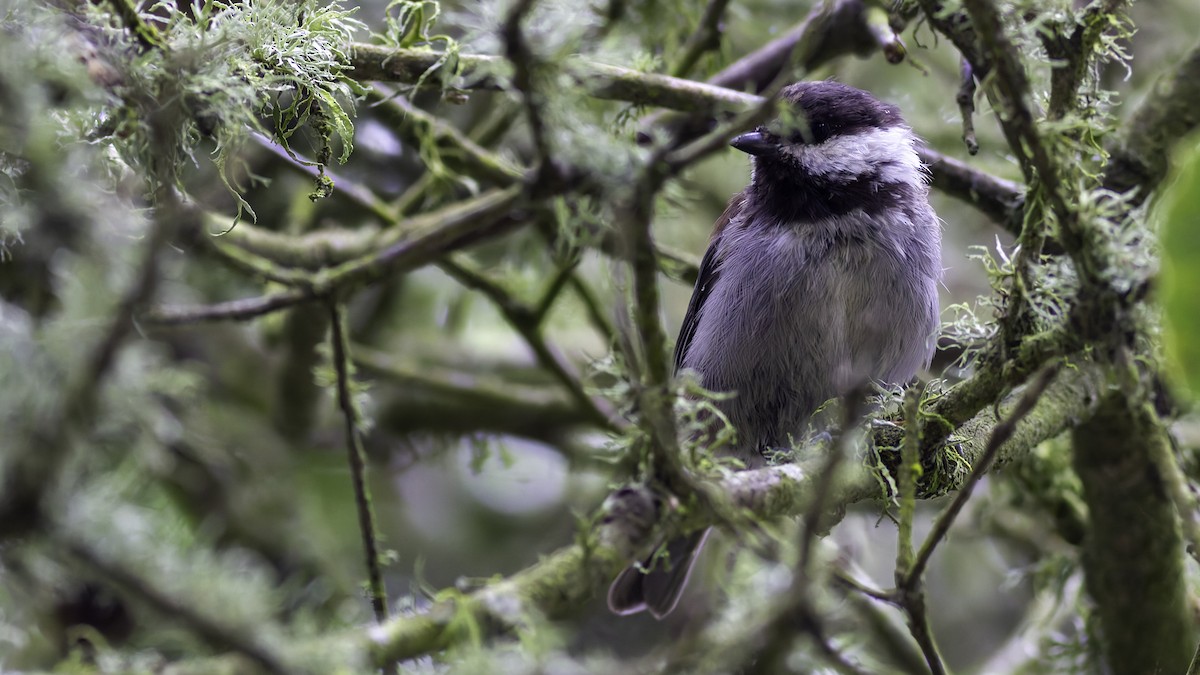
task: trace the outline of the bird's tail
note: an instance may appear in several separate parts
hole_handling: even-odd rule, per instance
[[[644,563],[643,567],[650,570],[644,573],[638,566],[631,566],[622,571],[610,587],[608,595],[608,605],[611,611],[620,615],[632,614],[647,610],[657,619],[661,619],[675,609],[698,554],[711,530],[707,529],[670,541],[666,545],[665,568],[659,556],[653,556]]]

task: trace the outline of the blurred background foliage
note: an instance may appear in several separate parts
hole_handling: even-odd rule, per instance
[[[370,38],[472,54],[502,54],[506,3],[445,1],[418,5],[429,25],[400,34],[398,5],[272,1],[144,8],[168,49],[144,48],[106,3],[0,1],[0,441],[5,492],[0,530],[0,667],[4,669],[127,672],[239,649],[239,633],[274,649],[369,624],[362,551],[323,307],[302,305],[254,320],[163,328],[133,320],[127,330],[113,323],[131,300],[191,306],[253,296],[275,287],[232,268],[149,207],[148,195],[168,184],[231,227],[239,212],[262,228],[288,233],[376,227],[374,215],[338,192],[359,185],[414,214],[483,189],[432,142],[344,75],[345,42]],[[440,266],[426,266],[364,288],[348,304],[348,319],[388,593],[394,614],[425,607],[432,593],[519,571],[575,537],[581,520],[622,480],[620,447],[579,406],[496,304]],[[1091,669],[1087,607],[1074,548],[1061,535],[1079,501],[1063,442],[1053,442],[993,480],[971,503],[927,575],[932,622],[949,667],[968,672],[1055,672]],[[585,382],[612,347],[605,331],[622,299],[611,260],[586,246],[612,224],[592,199],[565,198],[544,224],[471,248],[469,262],[518,300],[535,305],[565,265],[576,265],[573,280],[550,307],[540,334],[571,380]],[[664,622],[609,616],[600,598],[565,621],[533,627],[516,643],[462,648],[446,660],[408,662],[413,672],[616,672],[616,659],[643,659],[712,612],[721,587],[745,603],[763,583],[755,561],[722,543],[712,547],[680,610]],[[704,3],[546,0],[525,22],[529,42],[547,60],[580,53],[600,62],[663,73],[694,31]],[[960,80],[957,50],[917,20],[901,33],[910,57],[894,66],[879,53],[837,59],[805,77],[840,79],[899,105],[917,134],[946,155],[967,159],[955,95]],[[561,78],[544,89],[549,144],[562,162],[586,167],[600,184],[622,185],[642,155],[633,138],[649,108],[593,99]],[[1163,69],[1193,47],[1200,6],[1191,0],[1166,0],[1132,7],[1131,65],[1107,64],[1100,81],[1117,92],[1109,110],[1117,124]],[[697,164],[662,194],[653,228],[658,242],[696,261],[726,200],[748,181],[747,159],[729,150]],[[515,93],[432,91],[401,99],[476,137],[516,167],[533,164],[537,154]],[[1013,237],[971,207],[934,192],[934,206],[945,222],[943,307],[973,302],[990,289],[987,269],[971,254],[1011,252]],[[744,0],[728,5],[719,48],[703,55],[688,76],[701,80],[779,35],[810,12],[810,3]],[[879,586],[889,585],[895,554],[894,527],[875,505],[853,511],[825,543],[825,557],[852,559]],[[821,601],[841,645],[855,654],[904,630],[898,618],[854,595],[831,593]],[[1022,175],[981,96],[975,167],[1018,182]],[[673,334],[686,307],[691,285],[663,276],[664,326]],[[187,120],[169,131],[135,110],[147,96]],[[298,169],[296,158],[319,159],[333,181],[332,195],[313,200],[327,185]],[[157,251],[156,281],[144,288],[145,252],[164,228],[176,232]],[[914,669],[912,647],[896,647],[871,670]],[[317,673],[358,667],[325,650],[305,665]],[[292,159],[259,140],[286,128]],[[1198,341],[1194,321],[1176,328],[1181,345]],[[1183,280],[1178,296],[1196,302],[1200,287]],[[1054,12],[1060,3],[1027,2],[1030,11]],[[220,630],[200,631],[204,617],[219,617]],[[1180,437],[1200,441],[1185,417]]]

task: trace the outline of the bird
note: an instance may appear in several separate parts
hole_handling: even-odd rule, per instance
[[[675,374],[692,369],[705,389],[732,394],[714,402],[737,432],[734,446],[722,451],[742,461],[747,469],[766,465],[765,454],[803,439],[813,412],[825,402],[868,384],[903,385],[931,364],[939,321],[938,287],[941,282],[941,223],[929,202],[928,173],[917,152],[918,139],[895,107],[858,88],[828,80],[799,82],[781,89],[779,119],[733,138],[729,145],[751,156],[751,179],[746,188],[733,196],[714,227],[675,346]],[[708,529],[666,542],[666,553],[625,569],[610,586],[607,603],[612,612],[623,615],[647,611],[659,620],[675,609]]]

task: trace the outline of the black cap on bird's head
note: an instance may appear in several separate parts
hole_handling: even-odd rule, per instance
[[[926,198],[926,172],[915,149],[916,140],[896,106],[882,102],[869,93],[835,81],[799,82],[782,89],[780,99],[785,102],[777,120],[730,140],[733,147],[752,156],[753,175],[748,191],[753,206],[770,216],[763,222],[804,222],[858,211],[877,213],[890,208],[905,208]]]
[[[781,99],[791,104],[790,109],[785,109],[777,121],[731,139],[731,144],[734,148],[755,156],[772,153],[785,145],[819,145],[835,137],[855,135],[874,130],[885,130],[905,126],[897,107],[878,100],[869,93],[835,81],[796,82],[783,89],[780,94]]]

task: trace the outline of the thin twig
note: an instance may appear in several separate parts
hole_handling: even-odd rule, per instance
[[[367,481],[367,463],[360,435],[360,425],[358,409],[351,387],[352,364],[349,356],[346,335],[344,313],[338,300],[332,298],[329,302],[332,357],[332,364],[336,372],[338,403],[344,417],[348,460],[365,557],[368,580],[368,591],[377,623],[382,624],[388,619],[387,595],[382,574],[378,542],[378,536],[370,493]]]
[[[851,590],[855,591],[872,599],[894,605],[898,603],[895,593],[892,591],[886,591],[869,586],[859,581],[848,571],[841,568],[836,568],[833,575],[834,581]]]
[[[920,411],[920,390],[916,387],[910,387],[904,394],[904,422],[905,432],[901,448],[900,464],[897,470],[897,497],[899,502],[897,559],[896,563],[897,581],[911,569],[914,553],[912,539],[918,477],[917,473],[921,470],[920,455],[921,436]]]
[[[863,420],[866,387],[856,387],[840,399],[843,410],[840,432],[832,444],[823,466],[813,495],[811,504],[805,513],[799,560],[795,573],[811,579],[813,559],[812,552],[830,496],[841,465],[850,452],[852,439],[856,430]]]
[[[895,601],[907,616],[910,632],[918,644],[932,675],[940,675],[946,671],[928,621],[922,577],[910,575],[914,565],[913,532],[918,474],[921,469],[920,456],[921,436],[920,411],[920,392],[915,386],[906,391],[904,400],[905,432],[901,449],[901,462],[897,472],[897,486],[900,506],[895,574],[897,587],[894,593]]]
[[[870,597],[847,590],[842,590],[851,610],[859,616],[855,633],[856,640],[880,646],[881,650],[876,652],[876,662],[888,663],[892,669],[888,672],[896,672],[908,675],[925,675],[929,672],[926,660],[912,640],[910,633],[904,631],[898,623],[893,620],[891,612]]]
[[[977,155],[979,147],[974,124],[976,82],[974,72],[971,64],[965,57],[960,59],[960,72],[961,82],[956,97],[956,102],[959,108],[962,119],[962,139],[970,155]]]
[[[722,31],[721,22],[730,0],[708,0],[704,10],[695,30],[689,37],[681,49],[678,57],[667,70],[672,77],[686,77],[702,56],[706,53],[719,48]]]
[[[939,650],[934,639],[929,621],[924,592],[920,582],[916,582],[908,587],[897,589],[901,610],[907,615],[910,632],[920,648],[932,675],[944,675],[947,671]]]
[[[242,299],[207,305],[187,306],[161,306],[140,316],[141,322],[158,326],[177,326],[219,321],[246,321],[314,299],[313,293],[301,289],[289,289],[251,298]]]
[[[570,281],[575,275],[580,259],[576,256],[575,259],[559,266],[533,311],[534,320],[540,325],[544,323],[547,316],[561,294],[562,290],[568,286]]]
[[[554,155],[551,147],[547,125],[542,110],[542,99],[535,82],[535,71],[539,67],[538,58],[533,52],[524,35],[521,24],[525,17],[532,11],[536,0],[515,0],[505,19],[501,32],[507,59],[513,67],[512,83],[521,95],[533,145],[541,171],[551,170]]]
[[[789,71],[794,64],[803,72],[809,72],[833,59],[855,52],[862,53],[875,46],[873,38],[866,30],[861,18],[862,4],[859,0],[825,0],[816,4],[803,21],[778,38],[733,63],[708,80],[709,84],[741,90],[752,84],[755,91],[762,91],[784,71]]]
[[[426,137],[432,140],[441,155],[441,160],[452,170],[486,180],[492,185],[504,186],[519,181],[525,174],[524,170],[485,148],[446,121],[416,106],[406,98],[380,84],[367,91],[367,99],[373,103],[373,108],[403,140],[411,144],[418,144]]]
[[[521,335],[541,365],[564,387],[580,408],[596,424],[603,429],[616,430],[617,424],[586,391],[582,383],[564,357],[545,338],[542,333],[541,322],[544,315],[539,316],[538,312],[516,298],[500,285],[481,273],[466,259],[461,256],[452,256],[438,262],[440,268],[461,284],[484,295],[500,310],[507,323]]]
[[[970,474],[951,503],[935,522],[931,532],[925,540],[911,566],[906,569],[906,580],[918,579],[923,574],[935,548],[945,537],[954,521],[968,500],[975,486],[989,470],[1000,448],[1014,433],[1018,424],[1034,407],[1038,400],[1054,380],[1062,364],[1056,361],[1047,366],[1032,380],[1006,419],[995,426],[982,455],[975,463]]]
[[[486,117],[466,138],[477,147],[489,153],[478,158],[486,164],[502,167],[510,166],[501,157],[487,150],[501,139],[519,116],[519,107],[514,105],[501,105],[499,110]],[[434,187],[440,182],[435,172],[427,171],[392,202],[392,208],[397,218],[410,215],[418,211],[430,196]],[[462,136],[460,133],[444,136],[443,141],[451,141]],[[465,148],[454,148],[453,155],[465,151],[469,154],[473,154],[473,150]],[[435,116],[425,113],[429,117],[436,120]]]
[[[589,319],[593,326],[605,339],[606,343],[611,345],[613,341],[615,330],[605,310],[601,309],[601,304],[594,291],[579,274],[575,273],[570,276],[569,282],[576,295],[583,304]]]

